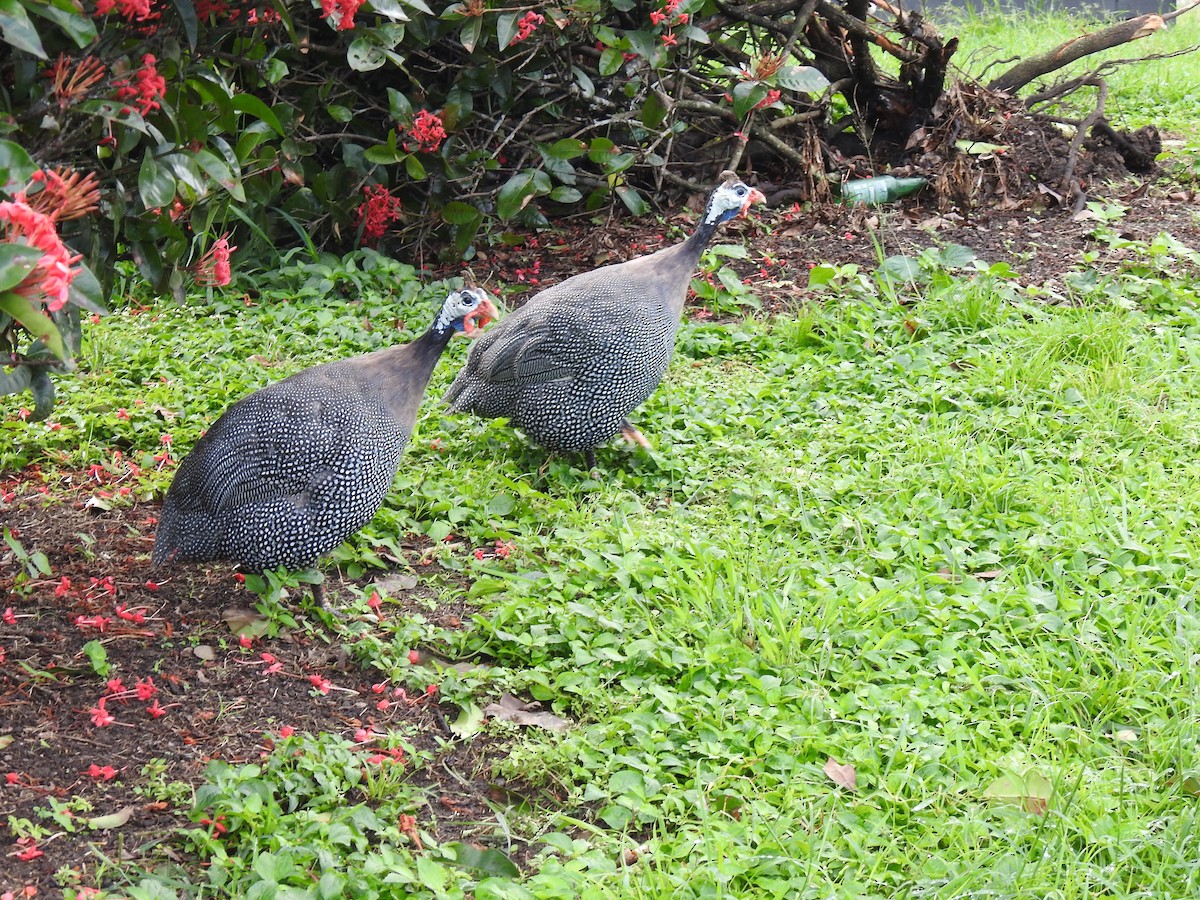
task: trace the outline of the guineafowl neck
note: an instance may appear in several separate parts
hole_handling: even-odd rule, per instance
[[[440,334],[431,329],[406,345],[391,348],[369,355],[366,363],[379,386],[381,394],[399,422],[409,424],[415,420],[417,411],[436,365],[454,333],[448,329]]]
[[[687,258],[693,267],[698,263],[703,252],[711,241],[716,232],[719,222],[702,222],[683,244]]]

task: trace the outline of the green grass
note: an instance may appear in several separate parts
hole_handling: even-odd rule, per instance
[[[1149,124],[1197,140],[1200,117],[1200,51],[1185,55],[1124,66],[1108,76],[1111,89],[1106,106],[1108,117],[1122,127],[1136,128]],[[979,15],[952,15],[931,20],[947,36],[958,36],[962,43],[953,60],[960,69],[973,77],[994,78],[1009,66],[998,62],[1020,55],[1047,52],[1072,39],[1104,26],[1095,19],[1047,13],[1005,14],[990,12]],[[1200,10],[1193,10],[1149,37],[1083,59],[1045,78],[1046,83],[1077,76],[1094,68],[1102,61],[1173,53],[1200,45]],[[1088,104],[1094,101],[1094,91],[1089,89],[1083,94]]]
[[[506,812],[492,842],[533,841],[536,870],[516,880],[496,858],[468,869],[447,865],[463,848],[436,848],[414,858],[385,814],[395,786],[382,785],[373,810],[336,804],[341,743],[318,738],[305,745],[312,774],[294,771],[290,747],[258,767],[214,769],[203,800],[238,824],[222,844],[195,828],[187,840],[222,873],[218,896],[244,896],[277,883],[342,891],[346,873],[371,897],[391,883],[435,896],[518,897],[1193,897],[1200,891],[1200,639],[1194,523],[1200,521],[1198,285],[1172,242],[1114,242],[1093,265],[1079,267],[1070,305],[1048,306],[997,274],[958,277],[926,261],[914,304],[897,306],[887,278],[850,278],[784,319],[685,326],[668,380],[636,416],[657,450],[602,449],[599,483],[560,458],[550,462],[501,423],[445,416],[436,401],[466,349],[459,341],[441,365],[386,509],[338,555],[343,563],[370,558],[371,546],[413,529],[437,539],[454,530],[475,546],[512,539],[512,557],[479,563],[462,551],[442,551],[444,565],[469,573],[480,614],[465,630],[448,633],[418,622],[353,645],[357,660],[388,672],[417,636],[451,658],[486,654],[493,666],[444,679],[442,697],[471,711],[504,689],[528,692],[577,724],[563,736],[523,733],[492,774],[549,787],[564,803]],[[61,429],[4,421],[3,464],[104,461],[115,445],[149,460],[167,427],[183,450],[232,398],[320,359],[375,348],[398,337],[383,324],[403,318],[406,336],[424,327],[440,287],[416,290],[410,270],[367,256],[367,266],[330,266],[327,282],[286,268],[251,307],[222,300],[115,314],[91,330],[81,376],[62,380]],[[855,767],[857,791],[836,786],[822,771],[828,757]],[[144,485],[161,491],[168,477],[150,467]],[[645,852],[628,868],[616,861],[639,844]],[[282,791],[297,808],[284,811],[268,800]],[[129,422],[113,412],[145,399]],[[168,426],[155,406],[179,414]]]

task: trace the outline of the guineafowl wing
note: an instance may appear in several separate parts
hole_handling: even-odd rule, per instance
[[[545,383],[575,376],[585,356],[578,351],[592,341],[596,323],[587,321],[586,310],[577,306],[547,305],[536,309],[527,307],[531,313],[502,333],[497,333],[489,345],[480,347],[476,375],[489,384],[502,384],[516,387]]]

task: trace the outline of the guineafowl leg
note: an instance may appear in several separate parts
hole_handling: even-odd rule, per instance
[[[634,425],[625,419],[620,426],[620,432],[624,438],[631,443],[647,449],[653,449],[650,443]]]
[[[596,472],[597,466],[595,452],[594,448],[589,448],[584,451],[586,465],[589,472]]]

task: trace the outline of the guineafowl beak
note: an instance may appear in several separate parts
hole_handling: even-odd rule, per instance
[[[490,299],[484,298],[480,303],[478,307],[465,315],[462,320],[462,333],[469,338],[476,338],[480,336],[482,328],[497,318],[497,311]],[[477,325],[475,320],[479,320]]]
[[[749,195],[743,204],[740,211],[740,215],[746,215],[749,209],[753,204],[765,202],[765,195],[757,189],[751,188]]]

